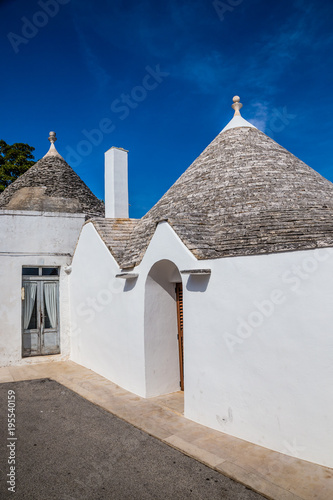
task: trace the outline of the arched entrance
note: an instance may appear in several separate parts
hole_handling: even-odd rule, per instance
[[[170,260],[161,260],[152,267],[147,277],[145,289],[145,315],[144,319],[145,341],[146,397],[152,397],[178,391],[183,387],[182,350],[183,346],[182,337],[182,319],[183,315],[181,277],[178,268]]]

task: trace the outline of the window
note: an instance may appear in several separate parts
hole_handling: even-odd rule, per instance
[[[30,267],[28,268],[22,268],[22,275],[25,276],[38,276],[39,274],[39,269],[38,267],[34,268]]]
[[[42,268],[42,275],[45,276],[58,276],[59,274],[59,269],[57,268]]]
[[[55,267],[23,267],[22,270],[22,276],[59,276],[59,268]]]

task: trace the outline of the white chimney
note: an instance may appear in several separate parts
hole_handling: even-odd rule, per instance
[[[121,148],[112,147],[105,154],[105,218],[129,218],[128,191],[128,151]]]

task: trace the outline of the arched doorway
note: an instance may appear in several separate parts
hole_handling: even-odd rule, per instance
[[[178,391],[184,386],[182,361],[183,357],[182,327],[182,320],[183,316],[181,276],[175,264],[168,260],[161,260],[152,267],[147,277],[145,289],[145,315],[144,319],[145,341],[145,364],[146,386],[146,397],[152,397]]]

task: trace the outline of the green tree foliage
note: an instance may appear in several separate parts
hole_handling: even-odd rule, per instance
[[[8,145],[4,140],[0,140],[0,192],[2,192],[5,188],[26,171],[35,163],[33,152],[35,148],[23,143],[16,143],[12,145]]]

